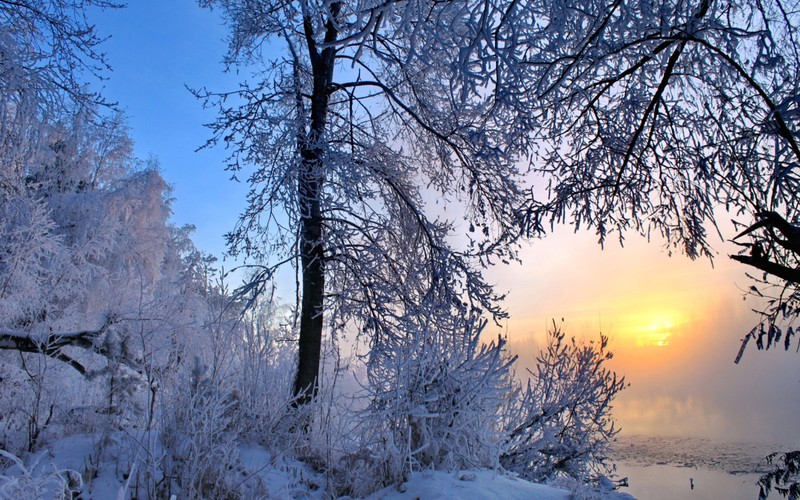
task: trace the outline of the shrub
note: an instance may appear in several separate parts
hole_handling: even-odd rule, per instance
[[[369,404],[360,415],[363,439],[361,450],[350,457],[363,471],[372,468],[371,475],[376,481],[372,488],[404,481],[412,471],[428,469],[444,469],[453,470],[472,467],[495,467],[503,441],[501,427],[494,424],[511,388],[510,367],[513,361],[507,354],[504,340],[500,339],[488,345],[481,344],[479,339],[486,322],[474,314],[466,317],[450,318],[449,328],[441,328],[441,324],[409,331],[395,338],[392,345],[371,349],[367,390]]]
[[[537,357],[536,373],[512,403],[507,424],[508,437],[507,448],[500,460],[503,467],[533,481],[542,482],[566,475],[584,481],[594,480],[599,472],[606,472],[607,446],[617,433],[610,411],[613,399],[625,386],[624,378],[619,379],[615,373],[607,369],[606,362],[612,358],[612,353],[607,350],[608,338],[601,334],[599,342],[579,342],[572,338],[567,341],[561,328],[554,322],[546,347]]]

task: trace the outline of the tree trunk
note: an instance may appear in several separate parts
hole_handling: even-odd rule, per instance
[[[322,219],[320,205],[320,199],[322,184],[321,166],[318,160],[313,162],[306,160],[306,156],[317,156],[318,151],[303,152],[303,172],[298,185],[301,202],[301,237],[302,297],[300,319],[298,370],[294,386],[294,392],[298,403],[305,403],[313,397],[316,391],[321,349],[323,322],[324,290],[324,249],[322,241]]]
[[[313,88],[311,100],[311,113],[308,133],[299,143],[302,166],[298,187],[300,208],[301,238],[300,242],[302,283],[302,297],[300,319],[298,370],[294,385],[295,404],[303,404],[311,400],[316,393],[321,351],[323,321],[325,265],[324,260],[323,224],[321,206],[324,181],[325,133],[336,50],[329,45],[321,51],[317,50],[316,43],[311,27],[311,20],[305,19],[306,37],[313,74]],[[334,20],[338,14],[341,4],[335,2],[331,7],[329,22],[326,26],[325,41],[328,45],[335,41],[338,33]]]

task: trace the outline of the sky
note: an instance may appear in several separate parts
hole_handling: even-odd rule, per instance
[[[214,11],[199,8],[195,0],[134,0],[127,8],[93,12],[92,20],[101,36],[109,37],[102,46],[112,68],[101,90],[108,101],[117,102],[128,118],[137,155],[142,158],[154,156],[159,160],[163,175],[173,188],[173,220],[177,225],[191,224],[197,226],[193,238],[198,248],[219,256],[225,249],[224,233],[231,230],[245,205],[246,183],[230,181],[231,173],[224,170],[227,154],[223,147],[196,151],[211,137],[210,130],[203,125],[215,119],[215,110],[207,109],[187,90],[206,88],[219,90],[235,88],[239,80],[235,72],[225,73],[225,67],[221,62],[226,50],[226,29]]]
[[[733,363],[740,340],[757,321],[749,309],[755,305],[742,299],[749,284],[743,267],[727,258],[735,249],[720,239],[714,266],[707,260],[692,261],[679,254],[670,257],[660,242],[629,235],[624,248],[610,240],[602,250],[593,234],[560,227],[545,238],[527,244],[521,253],[523,263],[489,270],[489,279],[508,294],[506,305],[512,317],[499,329],[508,335],[512,349],[520,354],[519,372],[532,365],[536,349],[543,341],[548,325],[563,318],[567,334],[595,339],[600,331],[611,337],[612,367],[631,384],[618,398],[614,409],[624,433],[715,437],[728,440],[766,440],[788,445],[800,445],[800,428],[795,423],[800,412],[800,354],[777,351],[759,352],[752,345],[739,366]],[[225,249],[224,233],[231,230],[245,205],[246,184],[233,182],[224,168],[227,153],[220,147],[196,151],[211,135],[203,125],[215,119],[214,110],[205,110],[186,88],[234,89],[242,76],[225,72],[221,61],[226,49],[226,30],[215,13],[198,7],[194,0],[136,0],[126,9],[94,13],[92,19],[101,35],[111,36],[103,46],[113,69],[104,85],[104,95],[127,112],[138,157],[158,157],[164,177],[173,186],[173,222],[196,225],[194,240],[199,249],[221,257]],[[236,263],[221,261],[227,269]]]

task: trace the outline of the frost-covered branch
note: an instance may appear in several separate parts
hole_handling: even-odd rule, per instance
[[[46,355],[63,362],[76,370],[82,375],[87,376],[90,372],[81,362],[63,351],[64,347],[76,347],[97,352],[104,355],[111,354],[104,351],[102,344],[97,341],[107,330],[112,323],[107,322],[97,329],[53,333],[55,332],[39,333],[22,332],[0,328],[0,349],[40,354]]]
[[[594,480],[596,475],[607,473],[607,446],[619,431],[615,426],[611,412],[613,399],[626,385],[624,378],[620,378],[605,366],[612,355],[607,349],[609,339],[601,334],[599,342],[578,342],[573,338],[568,342],[561,327],[554,322],[552,331],[548,332],[547,344],[537,357],[536,372],[513,404],[507,426],[507,447],[499,460],[504,467],[536,481],[552,479],[559,475],[568,475],[583,481]]]

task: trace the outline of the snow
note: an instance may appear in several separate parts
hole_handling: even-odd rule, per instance
[[[55,441],[45,449],[31,455],[4,471],[0,471],[0,499],[20,497],[41,498],[44,491],[51,498],[60,498],[54,492],[65,477],[69,478],[69,471],[85,471],[88,467],[93,469],[92,477],[84,477],[83,484],[77,487],[83,499],[124,499],[136,496],[127,478],[134,476],[133,468],[147,466],[131,454],[131,439],[138,442],[141,438],[119,433],[102,437],[98,435],[77,435]],[[426,471],[414,473],[410,480],[398,486],[389,486],[368,496],[367,500],[427,500],[448,499],[471,500],[565,500],[580,498],[623,500],[633,498],[628,495],[609,491],[571,491],[553,486],[532,483],[497,471],[485,470],[464,470],[455,472],[439,471]],[[262,446],[252,444],[239,446],[240,467],[229,472],[239,477],[244,494],[256,492],[269,498],[325,498],[324,476],[312,470],[307,464],[288,458],[274,455]]]
[[[486,470],[472,470],[459,472],[429,471],[417,473],[410,480],[399,487],[387,487],[366,498],[370,500],[402,500],[406,499],[435,500],[439,499],[486,500],[496,499],[501,500],[527,499],[536,500],[568,500],[573,497],[569,491],[544,485],[536,484],[509,476]]]

